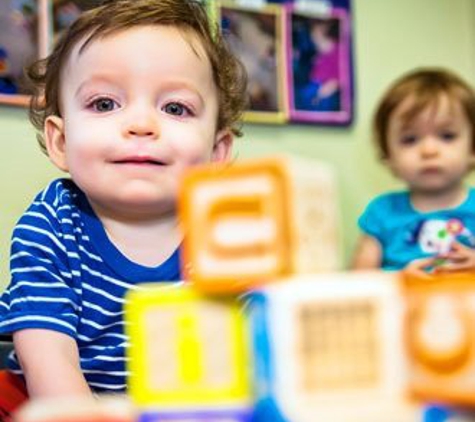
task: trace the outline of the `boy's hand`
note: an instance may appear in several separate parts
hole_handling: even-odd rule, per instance
[[[475,270],[475,250],[462,244],[458,242],[452,244],[451,249],[448,254],[444,256],[444,262],[434,268],[434,272],[445,272],[466,271]]]

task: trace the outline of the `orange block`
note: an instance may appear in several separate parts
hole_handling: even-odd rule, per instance
[[[404,326],[406,347],[409,361],[409,385],[412,396],[425,401],[438,401],[460,405],[475,405],[475,338],[475,273],[449,273],[429,275],[420,278],[404,274],[403,282],[405,287],[406,305]]]
[[[289,274],[292,269],[292,237],[290,225],[289,196],[289,181],[284,164],[279,158],[245,162],[221,167],[209,166],[192,169],[184,181],[180,197],[179,212],[185,233],[183,248],[185,278],[192,281],[200,289],[210,292],[240,292],[259,284]]]

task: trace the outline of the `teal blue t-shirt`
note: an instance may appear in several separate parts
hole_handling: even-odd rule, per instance
[[[366,234],[377,239],[380,243],[382,248],[382,268],[386,270],[399,270],[415,259],[433,256],[443,255],[448,252],[453,241],[456,240],[470,247],[475,247],[475,189],[469,189],[467,199],[458,207],[450,209],[445,209],[424,213],[413,208],[408,191],[392,192],[377,197],[370,202],[358,221],[360,229]]]

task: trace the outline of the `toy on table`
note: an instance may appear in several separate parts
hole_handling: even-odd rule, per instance
[[[292,242],[289,211],[290,195],[288,178],[280,161],[270,160],[240,163],[224,167],[216,167],[206,166],[189,172],[183,185],[179,212],[186,236],[183,243],[183,256],[190,270],[186,276],[201,290],[212,292],[243,291],[267,279],[276,279],[292,272],[291,254]]]
[[[413,422],[420,421],[420,407],[405,400],[406,374],[403,350],[402,301],[397,273],[358,272],[293,276],[284,283],[265,286],[249,294],[249,310],[256,348],[256,384],[272,395],[282,412],[293,422],[314,422],[318,420],[345,422],[354,421],[355,415],[366,422],[380,421]]]
[[[338,265],[338,241],[336,195],[333,174],[329,167],[317,162],[293,157],[276,157],[266,159],[243,161],[226,167],[206,166],[191,170],[185,179],[181,190],[179,212],[186,236],[183,243],[183,253],[186,264],[186,276],[198,289],[212,293],[225,292],[241,292],[266,282],[275,281],[292,273],[297,273],[335,270]]]
[[[136,422],[136,415],[134,407],[128,399],[122,396],[102,396],[94,399],[80,398],[65,398],[41,399],[31,400],[21,408],[13,417],[14,422]]]
[[[475,339],[475,273],[440,273],[419,278],[405,273],[404,282],[407,307],[405,319],[406,347],[409,363],[409,384],[411,394],[417,399],[431,401],[436,400],[447,404],[458,405],[475,406]]]
[[[200,294],[189,285],[159,286],[151,284],[144,285],[128,294],[126,305],[126,325],[130,339],[129,356],[129,392],[134,403],[143,411],[145,420],[156,420],[178,418],[191,413],[195,415],[193,421],[203,421],[203,412],[209,420],[223,420],[223,414],[230,420],[245,421],[252,403],[250,371],[251,365],[247,331],[241,304],[233,297],[222,297],[218,299]]]

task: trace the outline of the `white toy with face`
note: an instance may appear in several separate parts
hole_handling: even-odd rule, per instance
[[[457,219],[452,219],[450,220],[429,220],[424,222],[421,227],[417,239],[417,241],[422,251],[426,253],[438,255],[446,255],[450,250],[453,243],[457,240],[458,236],[464,236],[471,240],[473,237],[469,230],[465,227],[461,221]]]

